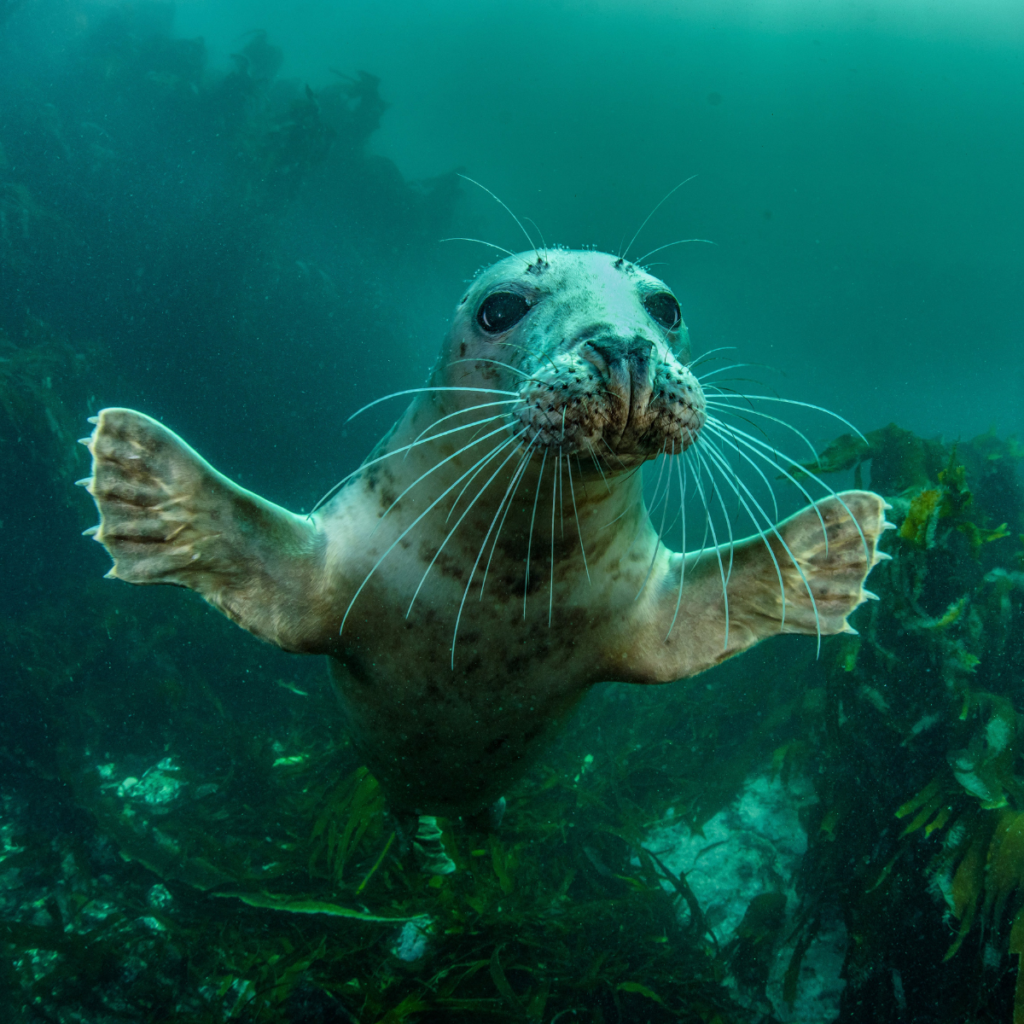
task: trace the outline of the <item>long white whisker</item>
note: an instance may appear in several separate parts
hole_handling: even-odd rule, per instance
[[[545,446],[543,454],[542,464],[538,475],[533,508],[531,517],[524,583],[523,612],[523,618],[526,619],[527,596],[529,587],[530,567],[530,561],[537,508],[548,450]]]
[[[585,442],[590,451],[592,460],[600,475],[607,489],[608,493],[611,493],[611,489],[607,479],[601,466],[593,446],[588,438]]]
[[[469,412],[481,409],[505,405],[513,405],[523,399],[505,399],[500,401],[484,403],[460,409],[446,415],[431,423],[419,433],[410,446],[405,446],[406,458],[410,449],[421,441],[428,432],[447,420]],[[465,429],[477,423],[488,422],[488,420],[474,422],[441,434],[431,435],[426,440],[432,440],[443,436],[447,433]]]
[[[712,540],[720,571],[724,606],[725,628],[723,650],[728,650],[729,626],[729,604],[726,577],[722,556],[715,529],[710,505],[705,494],[702,481],[698,478],[697,485],[707,512],[707,524],[712,536]],[[711,474],[710,467],[704,458],[703,453],[696,449],[692,448],[698,460],[707,471],[710,478]]]
[[[650,251],[638,259],[634,261],[637,266],[642,265],[649,257],[666,249],[672,247],[682,244],[693,243],[703,243],[716,245],[715,241],[699,238],[691,238],[687,239],[677,240],[658,247]]]
[[[773,503],[775,522],[779,517],[779,511],[776,496],[770,481],[757,463],[745,452],[740,449],[724,434],[716,428],[716,424],[705,424],[708,433],[729,445],[737,455],[741,458],[760,476]]]
[[[721,346],[706,351],[686,365],[692,371],[693,367],[697,366],[703,361],[707,359],[715,353],[728,350],[735,351],[738,346]]]
[[[422,440],[418,439],[407,445],[400,447],[381,456],[364,462],[355,470],[348,474],[339,481],[317,501],[307,518],[309,518],[337,493],[347,482],[358,475],[364,470],[398,454],[407,453],[413,448],[455,433],[501,418],[499,415],[480,421],[476,421],[460,426]]]
[[[729,566],[727,574],[727,582],[731,579],[731,575],[734,564],[735,548],[735,539],[733,527],[733,514],[727,509],[720,488],[717,488],[718,501],[724,517],[729,539]],[[738,476],[735,467],[723,457],[720,462],[725,464],[725,473],[731,473],[734,478]],[[714,450],[711,438],[707,437],[704,447],[709,450]]]
[[[667,446],[667,441],[660,455],[660,465],[656,484],[646,519],[641,515],[629,544],[622,555],[624,559],[632,550],[633,546],[639,538],[645,525],[658,507],[660,488],[666,465],[665,453]],[[621,514],[601,528],[603,529],[611,525],[627,514],[632,508],[636,504],[646,507],[642,483],[636,502],[629,504]],[[644,468],[643,462],[632,473],[642,473]],[[643,584],[640,591],[636,596],[638,598],[643,589]],[[630,474],[627,480],[634,474]]]
[[[823,407],[800,401],[758,394],[745,394],[741,396],[744,401],[771,401],[810,409],[820,412],[837,420],[845,425],[867,444],[869,443],[863,433],[845,418],[834,412]]]
[[[517,392],[509,391],[493,388],[481,387],[446,386],[442,387],[424,387],[404,390],[380,397],[362,407],[347,418],[347,423],[369,409],[385,401],[401,396],[432,392],[470,392],[500,394],[517,399],[521,397]]]
[[[807,446],[816,462],[820,462],[820,457],[815,447],[805,434],[791,424],[780,418],[772,416],[760,410],[730,404],[719,400],[711,399],[706,401],[708,407],[716,411],[727,409],[735,413],[741,412],[745,415],[754,415],[786,427],[800,438]],[[757,429],[761,429],[757,424],[750,424]]]
[[[771,531],[777,536],[793,560],[793,556],[779,534],[773,522],[740,479],[736,477],[735,481],[729,481],[756,531],[767,549],[775,567],[779,583],[782,606],[780,629],[784,628],[786,615],[786,598],[784,581],[779,563],[763,529],[751,510],[750,506],[740,493],[740,486],[748,495],[750,500],[761,514]],[[808,590],[813,606],[815,601],[813,595]],[[802,573],[800,566],[795,564],[797,571]],[[816,622],[817,620],[817,610],[815,605]]]
[[[521,374],[524,379],[528,380],[547,386],[551,383],[538,378],[532,377],[524,371],[503,361],[482,357],[468,357],[451,360],[450,365],[469,362],[474,363],[486,363],[496,365],[515,373]]]
[[[576,521],[584,567],[588,582],[591,582],[582,533],[582,529],[578,513],[575,497],[571,468],[568,457],[566,458],[573,510]]]
[[[479,467],[476,473],[470,476],[459,492],[454,501],[445,518],[445,524],[449,521],[454,513],[464,495],[472,483],[475,478],[482,470],[487,462],[482,463],[478,462]]]
[[[365,577],[348,604],[339,631],[339,636],[343,630],[348,617],[359,595],[384,560],[405,537],[413,529],[457,486],[461,483],[466,476],[475,471],[476,464],[461,475],[447,488],[421,513],[398,536],[378,559]],[[502,447],[515,440],[529,429],[525,428],[518,435],[502,443]]]
[[[517,466],[502,501],[504,508],[485,568],[481,584],[479,600],[482,601],[490,565],[493,559],[497,544],[506,518],[514,500],[528,463],[534,452],[534,445],[541,432],[539,431],[528,445],[520,462]],[[500,503],[495,516],[501,511],[502,506]],[[486,536],[484,542],[486,545]]]
[[[690,181],[694,179],[697,175],[692,175],[671,189],[654,207],[641,224],[620,256],[624,261],[628,256],[628,252],[641,232],[657,211],[672,195]]]
[[[454,628],[451,652],[451,667],[454,672],[454,660],[457,635],[462,613],[470,587],[491,530],[494,525],[494,518],[491,524],[478,552],[477,557],[469,574],[468,581],[461,600]],[[460,519],[449,535],[453,534],[461,522],[510,460],[518,453],[514,448],[501,463],[470,503]],[[444,543],[447,543],[447,536]]]
[[[627,468],[615,451],[611,447],[603,436],[601,439],[602,442],[609,451],[614,459],[615,458],[623,469]]]
[[[643,499],[642,493],[637,500],[629,503],[623,511],[613,519],[599,527],[598,530],[603,530],[613,525],[628,514],[632,510],[635,505],[642,503]],[[638,534],[637,532],[627,551],[630,549]]]
[[[582,468],[582,461],[578,451],[575,453],[577,461],[577,467],[584,493],[585,499],[589,499],[589,493],[588,491],[584,472]]]
[[[676,603],[672,619],[665,639],[668,640],[676,622],[680,609],[685,577],[686,555],[686,517],[685,510],[687,465],[684,454],[680,452],[676,462],[676,468],[680,491],[680,505],[682,513],[681,534],[680,578]]]
[[[440,239],[439,242],[463,241],[480,244],[491,248],[506,254],[511,257],[517,257],[522,258],[518,254],[493,243],[478,239],[468,237],[457,236]],[[523,261],[528,267],[530,264],[528,260]]]
[[[541,250],[546,252],[547,250],[546,242],[543,233],[534,219],[530,217],[524,217],[523,219],[531,223],[537,231],[541,241]]]
[[[815,599],[804,571],[778,530],[777,526],[772,522],[743,481],[737,478],[736,482],[743,490],[768,524],[769,530],[779,541],[800,577],[804,585],[810,599],[815,618],[818,647],[818,651],[820,655],[821,637],[820,617]],[[783,625],[785,614],[785,598],[784,585],[781,578],[781,570],[773,554],[773,561],[780,576],[780,584],[782,588],[783,606]],[[748,514],[757,526],[756,522],[748,509]]]
[[[733,369],[750,367],[760,365],[746,362],[742,362],[712,369],[700,375],[695,378],[703,385],[710,377],[727,371]]]
[[[404,489],[382,514],[371,533],[375,533],[385,518],[414,487],[443,466],[476,445],[506,430],[507,426],[503,424],[480,437],[472,440],[452,454],[439,462],[421,475]]]
[[[487,489],[497,474],[515,453],[514,448],[469,503],[438,548],[424,572],[407,609],[405,617],[409,618],[416,599],[434,565],[448,542],[458,529],[475,504]],[[518,435],[503,442],[492,451],[484,456],[477,462],[472,479],[476,476],[503,451],[513,444],[527,431],[525,427]]]
[[[668,505],[668,496],[670,488],[666,487],[665,497],[662,501],[662,516],[650,565],[643,581],[633,601],[638,600],[645,588],[653,571],[661,547]],[[667,443],[661,454],[663,466],[663,471],[668,459],[666,452]],[[657,504],[652,501],[652,512],[657,508]]]
[[[739,444],[754,452],[757,456],[777,470],[801,492],[815,510],[823,532],[826,556],[828,552],[828,537],[824,519],[813,498],[807,489],[783,467],[776,461],[780,458],[790,461],[787,456],[743,431],[722,422],[713,417],[708,417],[704,425],[711,423],[712,429],[717,429],[719,436],[729,435]],[[762,446],[773,454],[774,461],[756,446]],[[807,473],[808,477],[822,483],[814,474]],[[825,489],[831,491],[826,485],[822,484]],[[830,492],[836,497],[835,492]]]
[[[466,175],[460,173],[459,177],[479,187],[489,195],[505,209],[516,223],[527,239],[531,248],[533,249],[540,260],[540,255],[532,238],[519,219],[505,203],[492,192],[480,183]]]
[[[549,613],[548,626],[551,627],[553,615],[554,576],[555,556],[555,513],[558,500],[560,477],[560,463],[561,453],[559,449],[559,470],[557,474],[554,465],[552,484],[553,491],[550,542],[550,576],[549,599]]]
[[[702,460],[697,460],[697,471],[695,475],[695,486],[705,510],[705,518],[703,536],[695,558],[694,567],[698,566],[704,557],[707,546],[709,532],[711,511],[708,505],[704,491],[700,484],[703,479],[705,468]]]
[[[835,499],[849,516],[861,539],[867,564],[871,565],[871,553],[869,545],[858,520],[842,497],[818,476],[790,457],[740,430],[729,425],[723,424],[719,420],[716,424],[720,430],[727,429],[737,441],[745,444],[763,460],[777,470],[813,502],[806,490],[800,486],[799,482],[776,461],[774,462],[763,452],[752,447],[757,445],[772,452],[776,459],[780,459],[799,470],[816,483],[830,496]],[[827,555],[828,547],[828,536],[819,510],[818,515],[825,533],[825,549]],[[741,438],[747,438],[746,443]],[[814,506],[817,512],[816,502]]]
[[[656,508],[660,500],[660,492],[662,483],[667,465],[667,447],[668,443],[667,441],[661,453],[659,472],[654,492],[651,501],[651,509]]]
[[[712,498],[717,499],[718,505],[722,513],[728,537],[728,567],[725,574],[725,581],[726,587],[730,581],[734,562],[735,541],[732,523],[732,518],[723,498],[721,489],[713,473],[713,463],[709,460],[705,460]],[[702,437],[695,442],[695,455],[710,447],[710,441]]]
[[[560,535],[564,540],[564,481],[562,467],[562,451],[559,447],[558,464],[558,496],[560,527]]]

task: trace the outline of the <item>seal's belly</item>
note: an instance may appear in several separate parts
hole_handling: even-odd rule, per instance
[[[505,675],[505,660],[490,659],[494,668],[489,674],[480,670],[459,676],[414,662],[377,664],[369,676],[332,657],[331,668],[355,746],[388,795],[391,806],[398,812],[452,816],[474,814],[486,808],[506,791],[585,694],[587,686],[571,684],[572,673],[538,672]]]

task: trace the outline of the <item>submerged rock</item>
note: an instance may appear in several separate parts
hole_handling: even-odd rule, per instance
[[[801,820],[801,811],[817,803],[816,793],[807,778],[795,775],[787,781],[765,769],[750,774],[736,798],[696,831],[682,821],[652,829],[644,844],[674,874],[685,879],[703,912],[706,926],[722,949],[746,937],[744,925],[754,900],[774,894],[784,900],[784,911],[770,940],[774,945],[762,993],[748,992],[749,985],[734,975],[727,981],[739,1000],[759,1003],[783,1024],[832,1021],[838,1017],[845,980],[841,976],[847,944],[846,927],[837,913],[826,915],[799,962],[795,998],[791,1004],[784,996],[785,978],[798,943],[791,933],[799,903],[797,883],[801,863],[808,846],[808,834]],[[679,913],[688,921],[692,912],[684,902]]]

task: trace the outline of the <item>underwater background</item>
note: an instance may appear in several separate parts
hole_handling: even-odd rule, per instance
[[[0,1020],[76,1022],[551,1022],[1024,1021],[1024,767],[1018,759],[1024,710],[1024,451],[1013,438],[1024,427],[1024,10],[1019,3],[523,2],[322,3],[0,1]],[[697,354],[730,345],[757,389],[833,409],[866,434],[804,409],[794,420],[823,451],[814,469],[833,485],[870,485],[891,501],[890,561],[870,576],[880,601],[856,613],[857,637],[777,639],[690,682],[648,689],[602,686],[510,799],[502,829],[487,836],[444,822],[454,875],[427,875],[399,852],[375,782],[349,748],[322,665],[263,647],[189,596],[102,580],[108,557],[78,534],[96,520],[90,499],[70,484],[87,472],[86,418],[105,405],[129,405],[161,418],[233,479],[298,512],[359,463],[398,412],[398,401],[347,419],[373,397],[423,383],[465,281],[490,260],[485,247],[439,239],[466,235],[516,250],[527,246],[506,211],[458,174],[481,181],[551,244],[619,251],[665,194],[691,177],[646,223],[631,256],[686,238],[650,262],[679,297]]]

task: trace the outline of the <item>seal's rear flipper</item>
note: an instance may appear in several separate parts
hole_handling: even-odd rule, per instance
[[[84,481],[100,512],[100,525],[87,532],[106,547],[115,563],[108,575],[134,584],[170,584],[191,588],[250,632],[292,651],[329,650],[338,625],[326,622],[318,582],[322,574],[322,537],[316,525],[243,489],[215,470],[176,435],[154,419],[129,409],[108,408],[99,412],[93,434],[86,442],[93,457],[92,475]]]
[[[685,557],[675,556],[653,602],[653,612],[624,661],[633,665],[633,679],[643,682],[669,681],[692,675],[752,646],[763,638],[783,633],[799,633],[818,637],[854,631],[846,619],[863,602],[875,596],[862,587],[870,569],[889,556],[877,550],[877,540],[886,527],[884,499],[869,491],[849,491],[821,500],[760,535]]]

